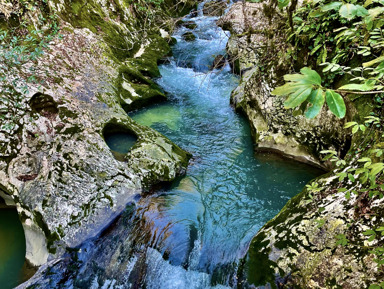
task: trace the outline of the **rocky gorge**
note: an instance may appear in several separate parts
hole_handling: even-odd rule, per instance
[[[61,36],[51,40],[43,57],[17,68],[23,78],[30,67],[38,67],[39,83],[27,83],[28,91],[16,89],[10,101],[1,101],[2,123],[13,122],[12,126],[0,129],[0,195],[8,207],[16,207],[25,234],[27,264],[38,271],[33,277],[17,288],[144,288],[260,288],[368,288],[371,283],[384,281],[382,272],[367,245],[380,245],[381,240],[366,242],[363,232],[368,228],[382,224],[382,201],[368,199],[369,192],[345,199],[345,191],[339,191],[342,183],[333,164],[321,159],[321,150],[333,150],[348,161],[346,169],[357,166],[356,159],[347,157],[367,140],[344,129],[345,122],[365,119],[367,97],[347,101],[348,113],[344,120],[337,119],[325,107],[316,118],[309,120],[296,111],[284,109],[283,99],[270,94],[281,82],[282,76],[299,67],[305,60],[291,61],[283,55],[288,46],[282,24],[287,16],[272,2],[253,3],[238,1],[220,18],[227,8],[227,1],[162,1],[161,6],[132,1],[93,1],[47,1],[46,6],[57,14]],[[165,245],[173,234],[162,224],[165,213],[157,207],[172,205],[172,199],[162,200],[162,195],[171,182],[185,195],[192,194],[198,185],[193,173],[199,166],[203,168],[205,184],[214,178],[219,183],[224,182],[220,177],[229,173],[205,167],[204,159],[211,151],[200,151],[194,146],[208,130],[221,137],[212,141],[220,145],[223,139],[233,137],[233,144],[239,143],[239,136],[228,130],[225,134],[209,124],[201,122],[184,127],[177,126],[172,118],[180,114],[173,109],[185,101],[189,110],[195,103],[174,96],[185,92],[173,91],[173,82],[167,83],[167,72],[175,79],[181,75],[189,88],[195,85],[199,88],[184,94],[199,94],[202,84],[189,83],[185,75],[199,80],[199,73],[208,78],[212,66],[219,79],[210,78],[207,91],[213,86],[212,95],[224,94],[233,89],[230,102],[250,123],[250,134],[258,153],[269,151],[331,172],[315,179],[317,190],[310,186],[297,195],[304,182],[320,174],[316,172],[297,183],[284,208],[276,215],[284,204],[265,213],[268,219],[250,227],[236,249],[224,248],[219,257],[210,254],[220,238],[232,240],[234,236],[216,233],[206,236],[188,222],[188,248],[185,253],[177,241],[175,253]],[[247,204],[248,216],[257,215],[255,197],[243,200],[244,196],[234,192],[243,190],[239,182],[226,184],[237,187],[217,196],[213,190],[201,197],[204,207],[186,205],[178,199],[174,202],[188,211],[194,206],[209,213],[226,209],[228,216],[237,216],[237,208]],[[226,33],[219,30],[209,31],[216,21],[230,35],[225,51],[214,49],[212,54],[185,46],[208,40],[222,45]],[[224,146],[213,147],[218,150],[230,150],[230,156],[220,162],[236,160],[227,170],[242,176],[240,157],[252,158],[242,151],[253,150],[253,145],[231,149]],[[159,105],[159,115],[151,112],[143,116],[126,113],[171,98],[171,107]],[[117,135],[132,137],[132,147],[126,147],[124,152],[112,147],[107,138]],[[185,143],[169,131],[187,131],[195,126],[205,128]],[[18,7],[1,3],[2,19],[8,26]],[[221,100],[208,99],[216,106],[200,117],[209,118],[215,108],[224,115],[231,114]],[[382,148],[381,136],[373,132],[372,148]],[[236,206],[231,208],[215,202],[215,198],[230,199]],[[32,9],[25,12],[32,21],[45,11]],[[243,130],[243,124],[231,116],[230,120],[233,130]],[[340,246],[337,238],[340,234],[348,236],[349,247]],[[164,117],[165,131],[160,124],[154,129],[149,121]],[[224,61],[225,57],[240,80],[238,86]],[[261,171],[253,171],[247,168],[244,183]],[[195,259],[198,247],[210,257]],[[178,184],[179,177],[185,174],[191,158],[189,175]],[[229,83],[224,93],[215,81]],[[220,227],[214,220],[223,216],[214,216],[204,220]],[[229,218],[224,223],[228,226],[241,226]],[[266,182],[263,193],[276,184]],[[193,10],[197,11],[181,21],[181,17]],[[175,235],[184,234],[185,228],[175,230]],[[227,250],[236,251],[236,258],[227,254]],[[156,275],[159,271],[167,271],[165,277]],[[180,262],[176,253],[187,256]],[[180,33],[172,36],[178,24]],[[12,82],[12,75],[6,75],[7,81]],[[371,157],[370,152],[362,152],[364,156]],[[172,61],[172,53],[177,60],[176,65]],[[272,194],[285,190],[279,187]],[[203,226],[204,232],[212,228]],[[258,184],[249,189],[255,191]],[[195,50],[196,55],[187,54]]]

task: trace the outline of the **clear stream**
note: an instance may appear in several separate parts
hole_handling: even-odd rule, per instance
[[[237,261],[243,256],[252,238],[263,225],[277,214],[290,198],[297,194],[309,180],[322,173],[318,170],[308,166],[270,156],[255,156],[249,126],[246,121],[229,106],[230,93],[237,86],[239,78],[232,74],[228,64],[224,69],[209,71],[216,55],[224,54],[229,34],[216,25],[217,17],[205,17],[200,14],[197,18],[186,17],[188,21],[194,21],[197,25],[195,31],[182,27],[173,35],[178,41],[173,50],[173,56],[168,63],[160,66],[161,76],[157,83],[169,94],[169,101],[130,114],[136,121],[159,131],[183,148],[194,155],[186,176],[174,182],[171,188],[150,197],[143,198],[139,201],[137,213],[151,225],[154,242],[147,252],[146,288],[206,288],[213,286],[218,289],[233,283],[229,280],[236,269]],[[190,30],[196,35],[196,41],[186,42],[181,35]]]

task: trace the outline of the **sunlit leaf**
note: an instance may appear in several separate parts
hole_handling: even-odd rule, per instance
[[[346,107],[343,98],[337,93],[331,90],[327,90],[326,93],[326,101],[328,106],[332,113],[336,115],[338,118],[342,118],[345,116],[346,112]]]
[[[325,98],[323,90],[319,88],[320,89],[314,90],[312,91],[308,99],[310,105],[307,109],[305,113],[305,116],[310,119],[316,117],[320,112],[324,104],[325,100]]]

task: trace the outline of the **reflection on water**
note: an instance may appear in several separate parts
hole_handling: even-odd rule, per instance
[[[118,133],[107,134],[104,136],[106,142],[110,148],[112,150],[125,155],[136,142],[138,138],[128,133],[120,132],[116,132]]]
[[[15,209],[0,209],[0,289],[6,289],[13,288],[19,284],[22,278],[22,267],[24,263],[26,250],[25,247],[25,241],[24,232],[17,213]]]

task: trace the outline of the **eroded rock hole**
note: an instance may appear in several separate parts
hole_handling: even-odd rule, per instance
[[[52,96],[45,94],[39,93],[35,93],[37,94],[33,95],[30,101],[30,105],[33,111],[34,111],[44,116],[49,118],[54,116],[58,114],[59,111],[57,105]]]
[[[122,125],[114,124],[107,124],[103,131],[103,135],[106,142],[109,147],[117,160],[124,161],[124,157],[129,151],[136,142],[138,137],[130,130],[126,127]]]

